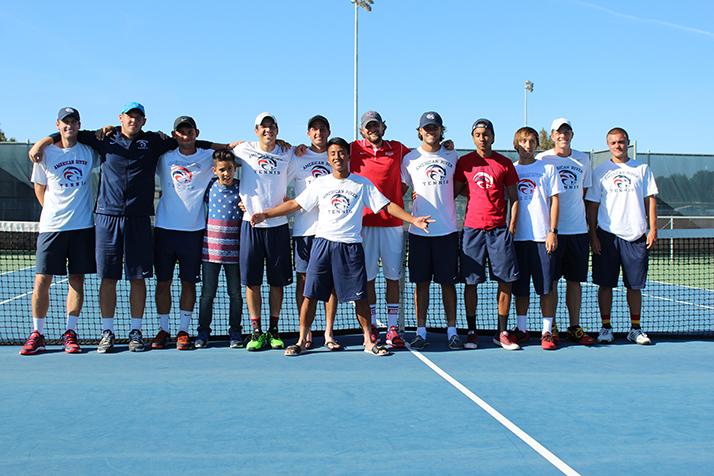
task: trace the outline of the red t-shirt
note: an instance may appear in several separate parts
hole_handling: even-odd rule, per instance
[[[490,157],[483,158],[475,151],[461,157],[458,161],[454,177],[455,181],[467,183],[468,197],[464,226],[479,229],[492,229],[506,226],[507,201],[506,187],[516,185],[518,181],[518,175],[512,162],[506,157],[494,151]]]
[[[403,207],[403,200],[401,174],[401,164],[403,157],[411,150],[397,141],[383,141],[382,147],[376,150],[369,141],[363,139],[351,143],[350,150],[350,171],[370,180],[382,194],[393,203]],[[388,227],[403,226],[402,220],[391,216],[383,209],[376,214],[371,210],[365,207],[363,217],[363,226]]]

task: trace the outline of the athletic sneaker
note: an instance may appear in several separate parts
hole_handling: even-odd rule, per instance
[[[597,339],[597,342],[603,344],[607,344],[611,343],[615,340],[612,328],[608,328],[602,327],[599,332]]]
[[[400,349],[405,348],[405,343],[403,339],[399,334],[397,326],[391,326],[388,331],[386,335],[386,344],[394,349]]]
[[[553,340],[556,344],[560,345],[560,334],[555,317],[552,322],[552,334]]]
[[[552,333],[548,332],[544,332],[541,337],[541,345],[543,350],[556,350],[558,346],[556,342],[554,341]]]
[[[45,350],[45,345],[46,345],[44,336],[36,330],[31,333],[31,334],[26,342],[19,352],[20,355],[33,355],[41,352]]]
[[[516,327],[510,333],[511,338],[520,345],[523,345],[528,342],[530,338],[530,334],[526,331],[522,331]]]
[[[478,347],[478,337],[476,331],[470,330],[467,334],[466,342],[464,344],[464,348],[469,349],[477,349]]]
[[[251,336],[251,338],[246,347],[246,351],[258,351],[263,349],[266,345],[267,335],[259,330],[254,330]]]
[[[103,331],[101,338],[97,347],[97,353],[105,353],[112,352],[114,347],[115,337],[114,333],[109,329]]]
[[[233,349],[237,349],[245,347],[242,336],[240,331],[235,331],[229,330],[229,347]]]
[[[453,335],[448,341],[448,345],[449,349],[454,350],[462,350],[464,349],[464,345],[458,335]]]
[[[81,353],[81,349],[78,343],[78,338],[76,332],[73,330],[67,330],[62,336],[62,340],[65,353]]]
[[[177,350],[191,350],[189,335],[186,331],[179,331],[176,337],[176,346]]]
[[[154,338],[151,344],[151,349],[164,349],[167,345],[170,338],[170,333],[162,329],[161,328]]]
[[[379,335],[380,335],[379,331],[375,325],[371,325],[370,328],[370,337],[371,343],[375,344],[379,343]]]
[[[267,339],[271,349],[284,349],[285,347],[284,341],[280,337],[277,328],[271,331],[269,330],[267,334]]]
[[[580,325],[568,327],[567,334],[570,341],[584,345],[589,346],[595,344],[595,339],[589,335],[585,333],[583,329]]]
[[[199,331],[194,343],[194,347],[198,349],[199,348],[204,348],[208,347],[210,334],[207,332],[203,331]]]
[[[129,351],[134,352],[143,352],[145,349],[145,345],[143,340],[143,336],[141,330],[134,329],[129,332],[129,341],[128,345]]]
[[[627,336],[627,340],[641,345],[647,345],[651,344],[651,340],[641,329],[637,329],[631,328]]]
[[[428,342],[420,336],[418,334],[410,344],[411,348],[417,350],[421,350],[425,348],[428,344]]]
[[[506,350],[519,350],[520,348],[517,342],[515,342],[507,331],[503,331],[503,332],[496,334],[493,339],[494,343],[499,346]]]

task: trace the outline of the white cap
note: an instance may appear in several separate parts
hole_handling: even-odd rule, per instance
[[[558,118],[557,118],[552,122],[551,127],[551,131],[558,131],[561,126],[565,125],[569,126],[572,131],[572,126],[570,122],[567,118],[562,117]]]
[[[262,112],[256,117],[255,121],[255,125],[256,127],[260,125],[264,119],[269,118],[271,118],[276,125],[277,125],[277,121],[275,117],[275,116],[268,112]]]

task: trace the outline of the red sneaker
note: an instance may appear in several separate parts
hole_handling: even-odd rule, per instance
[[[510,332],[511,339],[520,345],[524,345],[528,342],[530,338],[530,333],[522,331],[517,327]]]
[[[379,343],[379,331],[375,325],[371,325],[370,330],[370,337],[371,343],[375,344]]]
[[[506,350],[519,350],[520,346],[513,339],[509,334],[508,331],[504,331],[494,336],[493,341],[496,345],[500,346]]]
[[[558,346],[556,342],[554,341],[552,333],[547,332],[543,334],[542,333],[541,341],[541,345],[544,350],[556,350]]]
[[[36,330],[31,333],[31,334],[26,342],[22,348],[19,352],[20,355],[33,355],[41,352],[45,350],[45,337]]]
[[[386,337],[386,344],[394,349],[400,349],[405,348],[405,343],[403,339],[399,334],[397,326],[391,326],[388,330]]]
[[[62,336],[62,340],[65,353],[81,353],[81,349],[78,343],[78,336],[74,330],[67,330]]]
[[[152,349],[164,349],[166,346],[170,338],[170,334],[165,330],[161,329],[154,338],[151,345]]]
[[[189,334],[185,331],[179,331],[176,337],[176,346],[177,350],[190,350],[190,343]]]
[[[578,325],[569,327],[567,333],[569,340],[583,345],[590,346],[595,344],[595,339],[589,335],[585,333],[581,326]]]

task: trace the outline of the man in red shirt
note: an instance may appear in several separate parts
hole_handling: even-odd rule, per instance
[[[454,192],[456,196],[466,190],[468,198],[464,224],[461,257],[461,276],[465,283],[464,297],[468,330],[466,348],[477,348],[476,325],[476,308],[477,300],[476,285],[486,281],[486,260],[488,257],[491,279],[498,280],[498,331],[493,342],[508,350],[516,350],[520,348],[517,342],[507,331],[507,321],[511,298],[511,285],[519,276],[515,253],[513,236],[518,215],[517,172],[509,159],[491,149],[495,136],[493,124],[487,119],[478,119],[472,126],[472,137],[477,150],[460,158],[454,177]],[[506,228],[507,202],[511,204],[510,220]]]
[[[402,274],[404,233],[402,221],[391,216],[385,210],[375,213],[369,209],[364,209],[362,234],[364,243],[365,259],[368,283],[367,296],[372,316],[371,335],[373,342],[380,340],[377,328],[375,280],[377,275],[379,260],[381,259],[386,285],[386,294],[388,329],[385,342],[393,348],[402,348],[406,346],[398,331],[399,301],[399,280]],[[400,142],[382,139],[387,127],[380,114],[374,111],[368,111],[361,117],[360,132],[364,139],[353,142],[350,146],[350,171],[367,178],[392,202],[403,208],[403,190],[400,171],[402,159],[410,150]]]

